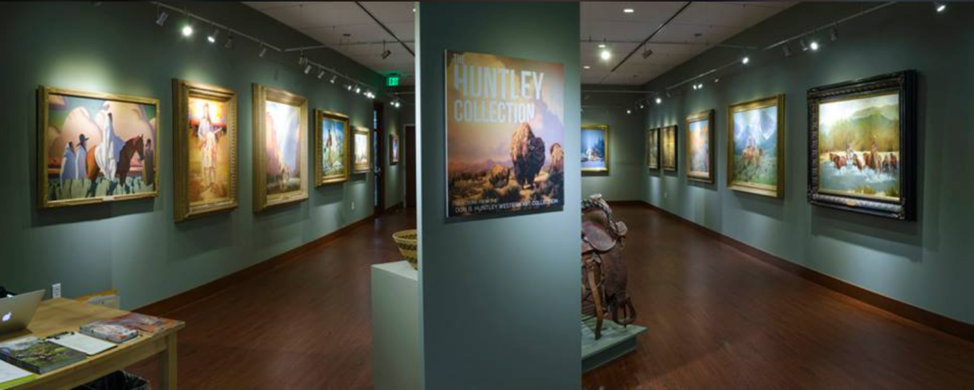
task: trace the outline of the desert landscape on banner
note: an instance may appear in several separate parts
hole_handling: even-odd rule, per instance
[[[549,63],[474,53],[447,52],[447,145],[448,217],[493,216],[526,212],[560,210],[564,205],[564,125],[563,121],[564,73],[562,64]]]

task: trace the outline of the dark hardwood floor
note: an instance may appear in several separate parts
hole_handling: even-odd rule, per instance
[[[919,325],[851,299],[772,267],[658,212],[635,206],[615,206],[616,214],[631,227],[626,252],[630,275],[629,289],[639,314],[637,323],[648,328],[636,352],[583,376],[584,389],[643,389],[902,388],[945,389],[974,387],[974,344]],[[386,215],[314,251],[214,295],[165,314],[188,323],[179,340],[179,382],[182,389],[365,389],[372,388],[369,266],[399,258],[390,236],[397,230],[416,226],[412,210]],[[156,380],[156,364],[153,360],[132,368],[136,373]]]

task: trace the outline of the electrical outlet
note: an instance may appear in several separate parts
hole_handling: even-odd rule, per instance
[[[52,285],[52,298],[61,298],[62,294],[61,283],[57,283]]]
[[[355,202],[351,202],[351,210],[354,211],[355,209]]]
[[[664,194],[664,199],[666,199],[668,194],[666,193],[668,192],[664,192],[663,196]]]

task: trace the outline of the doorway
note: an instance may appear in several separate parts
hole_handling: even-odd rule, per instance
[[[385,159],[384,149],[384,105],[380,102],[375,102],[373,111],[372,142],[373,169],[374,207],[373,215],[381,215],[385,210],[385,184],[383,168]]]

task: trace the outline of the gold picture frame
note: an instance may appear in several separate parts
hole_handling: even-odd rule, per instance
[[[174,131],[174,217],[176,222],[214,213],[229,211],[238,208],[238,155],[237,97],[234,91],[221,87],[177,79],[173,79],[174,101],[174,123],[176,127]],[[220,138],[226,138],[228,171],[225,192],[227,196],[207,201],[194,201],[190,193],[193,188],[191,152],[207,153],[207,151],[199,152],[201,147],[192,147],[191,125],[191,99],[197,99],[224,104],[224,126],[225,135],[219,136],[220,130],[216,130],[211,142],[218,143]],[[216,167],[213,167],[213,177],[209,180],[216,181]],[[206,176],[205,168],[200,168],[200,176]],[[219,187],[219,184],[211,183],[211,187]]]
[[[159,165],[158,148],[160,116],[159,101],[155,99],[114,94],[82,91],[40,86],[37,93],[38,103],[37,135],[38,139],[37,170],[38,208],[52,208],[156,197],[159,193],[158,169]],[[122,174],[126,176],[125,180],[108,179],[108,186],[103,186],[105,171],[96,153],[107,131],[120,144],[118,156],[110,156],[114,161],[115,176]],[[122,126],[117,131],[113,119],[116,107],[120,109]],[[69,169],[69,189],[65,190],[65,168],[72,160],[74,169]],[[58,146],[64,151],[59,160],[48,155]],[[128,174],[139,167],[143,177],[130,180]],[[52,105],[59,107],[55,111],[60,111],[56,122],[51,120]],[[140,132],[138,136],[123,138],[118,133]],[[89,164],[94,172],[95,180],[88,179]],[[74,137],[64,138],[77,133],[78,147],[74,147]],[[52,164],[57,165],[57,175],[52,178]],[[130,164],[134,158],[139,158],[137,167]],[[87,148],[88,140],[98,142]],[[81,172],[79,163],[83,163],[85,169]],[[150,190],[141,190],[137,187],[150,187]],[[79,159],[81,150],[85,152],[84,157]],[[104,189],[105,195],[97,195]],[[124,193],[118,194],[119,186]],[[66,126],[70,120],[71,130]],[[99,107],[94,113],[89,110]],[[127,162],[123,156],[129,156]]]
[[[660,138],[661,128],[651,128],[647,130],[646,137],[646,164],[649,170],[658,171],[661,169],[661,153],[662,149],[660,146]],[[652,152],[655,147],[655,156]]]
[[[253,192],[254,212],[260,212],[270,207],[284,205],[303,201],[308,198],[308,104],[306,98],[283,90],[263,86],[255,83],[253,87]],[[267,152],[267,138],[268,134],[267,121],[267,111],[268,103],[277,103],[273,106],[284,105],[296,110],[298,143],[296,153],[297,160],[298,188],[293,190],[289,188],[293,178],[288,165],[281,163],[283,157],[274,164],[269,164]],[[268,184],[268,169],[278,164],[281,173],[274,172],[275,179],[280,180],[273,194]]]
[[[351,156],[353,160],[353,164],[352,173],[357,174],[370,172],[372,164],[372,136],[371,132],[368,128],[361,126],[355,126],[353,134],[354,139],[352,143],[354,149]],[[359,141],[364,139],[365,156],[367,161],[361,162],[358,155],[361,142]]]
[[[727,130],[727,187],[732,190],[780,199],[784,197],[785,163],[785,94],[771,96],[730,105],[728,109]],[[766,109],[772,107],[776,108],[775,123],[775,179],[775,185],[759,183],[761,172],[760,164],[764,155],[763,150],[756,145],[745,145],[741,158],[742,166],[745,160],[756,160],[758,173],[751,173],[752,181],[738,179],[737,148],[735,129],[735,114],[751,111]],[[748,147],[754,147],[759,153],[748,152]],[[754,179],[754,175],[758,175],[758,179]]]
[[[660,166],[663,171],[672,172],[677,172],[679,159],[678,125],[668,125],[660,128]],[[673,142],[667,142],[671,140]]]
[[[686,176],[688,180],[706,183],[714,183],[716,166],[715,155],[715,136],[714,121],[715,111],[712,109],[688,116],[686,120],[687,133],[685,150]],[[705,121],[707,124],[707,148],[708,168],[707,172],[703,174],[694,172],[692,159],[696,156],[693,149],[695,147],[690,133],[693,131],[692,124]]]
[[[584,166],[586,161],[581,162],[582,167],[581,172],[583,176],[596,176],[600,175],[604,176],[608,176],[610,172],[610,129],[608,125],[585,125],[581,126],[581,133],[590,132],[601,132],[601,139],[603,143],[603,155],[601,164],[594,164],[602,166],[588,167]],[[583,139],[581,143],[582,148],[585,148],[584,137],[580,137]],[[580,152],[584,155],[587,150],[583,150]]]
[[[315,165],[314,174],[316,187],[331,184],[347,181],[350,176],[350,170],[349,166],[351,147],[351,133],[349,117],[343,114],[335,112],[320,110],[315,110],[314,133],[314,149]],[[342,172],[337,174],[327,174],[324,166],[326,158],[324,146],[327,142],[323,133],[323,127],[327,121],[330,121],[343,123],[342,139],[340,147],[344,154],[340,157]]]

